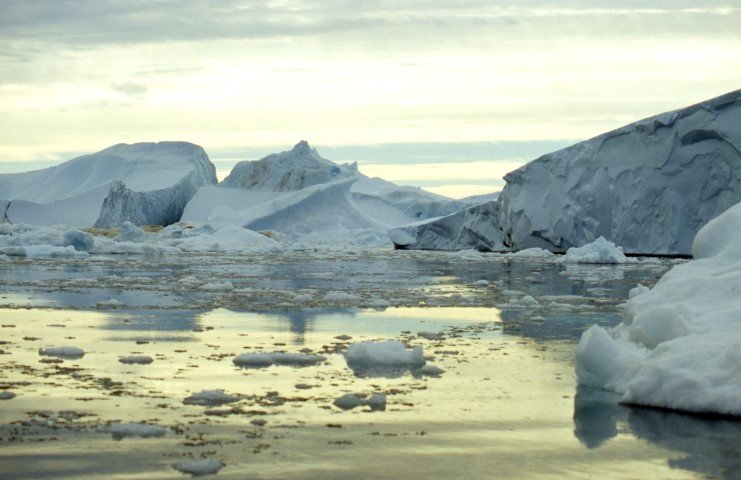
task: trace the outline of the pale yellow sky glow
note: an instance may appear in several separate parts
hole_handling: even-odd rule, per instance
[[[0,5],[0,169],[4,162],[36,162],[68,158],[73,154],[96,151],[114,143],[163,140],[187,140],[201,145],[216,159],[220,151],[267,145],[291,145],[302,138],[319,145],[355,145],[438,142],[579,141],[645,116],[681,107],[739,88],[741,76],[741,7],[736,1],[678,2],[649,1],[493,2],[425,1],[356,3],[338,2],[209,2],[185,6],[159,2],[71,2],[61,7],[38,7],[35,2],[8,1]],[[393,181],[417,181],[425,179],[411,167],[391,168],[381,159],[361,168]],[[426,170],[439,181],[462,185],[468,180],[450,165]]]

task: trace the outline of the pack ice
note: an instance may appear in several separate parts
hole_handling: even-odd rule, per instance
[[[275,231],[294,243],[317,244],[355,244],[386,243],[388,228],[421,219],[453,213],[465,204],[413,187],[402,187],[378,178],[369,178],[358,171],[356,163],[339,165],[323,158],[305,141],[301,141],[290,150],[268,156],[260,160],[239,163],[220,185],[201,188],[185,208],[182,219],[187,222],[207,222],[213,225],[236,225],[257,231]]]
[[[186,204],[200,186],[217,183],[215,169],[202,147],[186,142],[160,142],[153,143],[118,144],[96,153],[75,158],[57,166],[30,172],[0,175],[0,204],[3,222],[16,224],[51,225],[61,224],[77,227],[95,227],[109,228],[119,226],[126,221],[139,225],[150,224],[167,225],[178,221]]]
[[[535,247],[561,252],[590,243],[602,237],[622,247],[625,253],[690,255],[693,238],[703,225],[741,200],[741,89],[683,109],[647,118],[564,149],[545,155],[506,175],[506,185],[494,206],[486,202],[453,215],[404,226],[390,231],[390,236],[397,248],[446,249],[518,250]]]
[[[623,322],[609,331],[595,325],[583,334],[576,353],[576,372],[580,384],[611,390],[622,394],[622,402],[702,413],[741,415],[741,289],[741,244],[738,240],[741,232],[741,203],[709,222],[696,236],[692,247],[693,261],[672,268],[652,289],[640,286],[633,290],[624,311]]]

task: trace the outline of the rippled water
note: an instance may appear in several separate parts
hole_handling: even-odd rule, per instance
[[[651,286],[674,262],[648,259],[629,266],[573,266],[554,261],[510,260],[494,255],[372,251],[361,253],[301,252],[264,258],[235,257],[101,257],[84,260],[11,261],[0,265],[0,350],[0,391],[14,392],[15,398],[0,401],[0,478],[182,478],[172,465],[189,458],[216,458],[225,464],[218,478],[738,478],[741,467],[741,422],[728,419],[709,419],[620,405],[610,393],[576,388],[572,359],[580,332],[593,323],[612,325],[620,321],[620,304],[638,282]],[[423,347],[428,362],[446,370],[440,377],[403,375],[359,377],[347,366],[342,352],[355,341],[397,339]],[[240,369],[231,362],[238,353],[275,351],[321,353],[328,360],[312,367],[275,366],[259,369]],[[345,393],[386,392],[386,410],[372,412],[367,407],[343,412],[332,403]],[[163,437],[113,439],[110,423],[146,422],[167,428]],[[213,408],[182,403],[189,395],[210,388],[241,396],[238,402]],[[73,345],[85,349],[84,358],[62,361],[39,355],[39,347]],[[148,354],[154,361],[147,365],[122,365],[119,357]],[[524,307],[517,302],[527,293],[539,303]]]

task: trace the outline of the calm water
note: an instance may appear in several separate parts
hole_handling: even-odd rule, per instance
[[[15,392],[16,398],[0,401],[0,478],[183,478],[171,465],[188,458],[217,458],[226,465],[216,476],[227,478],[737,478],[741,473],[741,422],[727,419],[706,419],[654,410],[623,407],[609,393],[576,388],[572,360],[580,332],[593,323],[612,325],[620,321],[620,304],[638,282],[651,286],[672,262],[647,260],[631,266],[571,266],[556,262],[405,252],[326,253],[298,252],[262,259],[239,257],[103,257],[84,260],[15,261],[0,265],[0,350],[0,390]],[[356,341],[395,339],[423,346],[428,362],[446,370],[440,377],[403,374],[359,377],[347,366],[342,352]],[[275,366],[259,369],[239,369],[231,361],[239,353],[276,351],[322,353],[328,360],[309,367]],[[340,410],[332,402],[345,393],[387,393],[386,411]],[[110,423],[145,422],[167,428],[163,437],[113,439]],[[183,404],[187,396],[210,388],[241,396],[241,400],[218,408]],[[82,359],[60,361],[37,354],[39,347],[71,345],[85,349]],[[124,365],[118,359],[131,354],[153,357],[150,365]],[[539,304],[525,307],[518,301],[527,293]]]

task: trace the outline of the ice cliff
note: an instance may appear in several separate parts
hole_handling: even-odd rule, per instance
[[[592,242],[601,236],[623,247],[625,253],[689,255],[693,238],[700,228],[713,218],[741,200],[741,89],[693,106],[651,117],[541,157],[505,176],[506,185],[498,200],[498,212],[482,206],[468,208],[468,215],[458,215],[459,224],[446,217],[444,226],[431,222],[423,229],[411,225],[389,234],[399,248],[421,248],[458,249],[475,247],[461,231],[469,227],[463,221],[475,214],[482,218],[488,216],[492,224],[489,244],[496,245],[501,240],[503,248],[515,250],[537,247],[560,252]],[[409,239],[415,232],[428,235],[426,239]],[[429,236],[430,231],[438,232],[436,241]]]
[[[168,224],[178,220],[183,208],[199,186],[216,183],[215,169],[202,147],[185,142],[160,142],[153,143],[118,144],[96,153],[75,158],[57,166],[37,171],[0,175],[0,204],[4,210],[3,221],[10,223],[25,223],[39,225],[64,224],[79,227],[99,226],[104,227],[117,226],[124,222]]]

